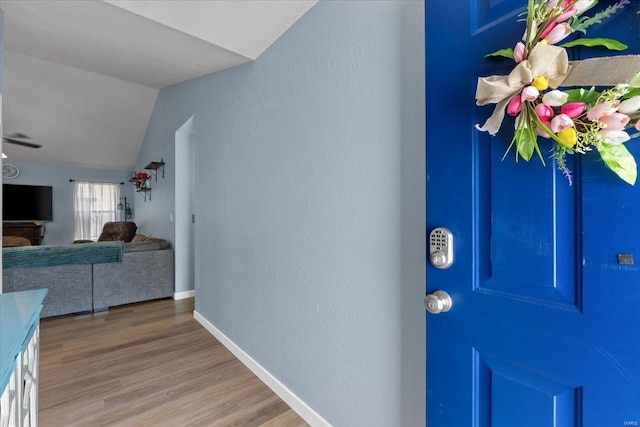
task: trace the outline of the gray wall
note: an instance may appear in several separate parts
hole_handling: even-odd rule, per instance
[[[136,219],[144,227],[173,241],[168,216],[174,210],[172,157],[175,131],[194,114],[195,118],[196,236],[196,310],[334,426],[425,426],[425,317],[422,303],[425,287],[425,210],[424,7],[423,1],[348,1],[321,1],[254,62],[161,90],[152,116],[137,167],[163,157],[167,163],[165,179],[153,186],[153,201],[137,208]]]
[[[3,164],[11,163],[17,166],[20,171],[18,177],[11,179],[3,178],[3,183],[30,185],[49,185],[53,187],[53,221],[45,223],[45,236],[42,244],[51,245],[72,243],[74,236],[73,203],[73,183],[69,182],[69,179],[108,182],[125,182],[121,189],[121,196],[127,198],[134,210],[134,216],[136,199],[141,197],[133,193],[133,185],[127,181],[132,177],[131,172],[99,169],[39,164],[13,161],[9,158],[3,160]]]

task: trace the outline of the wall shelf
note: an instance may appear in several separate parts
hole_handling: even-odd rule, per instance
[[[138,178],[134,175],[135,176],[128,180],[136,186],[135,193],[140,193],[146,203],[147,199],[151,200],[151,189],[148,185],[149,178]]]
[[[151,201],[151,189],[149,186],[149,181],[152,175],[157,183],[158,172],[161,171],[163,180],[164,178],[164,169],[165,163],[163,159],[159,161],[153,161],[148,164],[143,168],[150,173],[140,173],[138,174],[134,173],[134,176],[128,181],[134,183],[136,188],[135,192],[140,194],[144,199],[145,203],[147,200]],[[140,178],[136,175],[142,175],[147,176],[144,178]]]
[[[153,161],[148,164],[144,169],[149,170],[152,176],[153,174],[154,178],[157,183],[157,175],[159,170],[161,170],[162,174],[162,178],[164,179],[164,169],[165,163],[162,158],[159,162],[157,161]]]
[[[151,200],[151,188],[142,188],[140,189],[136,189],[135,192],[141,194],[141,195],[144,199],[145,203],[147,200],[147,196],[150,202]]]

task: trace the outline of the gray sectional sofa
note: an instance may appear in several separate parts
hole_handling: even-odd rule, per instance
[[[166,241],[158,239],[139,240],[135,242],[125,243],[121,262],[115,262],[84,264],[72,264],[41,267],[3,268],[3,292],[10,292],[44,288],[48,289],[41,314],[41,318],[71,314],[82,314],[107,310],[109,307],[157,299],[173,297],[174,287],[174,251]]]
[[[92,264],[76,264],[45,267],[3,269],[2,293],[47,288],[48,292],[44,300],[41,318],[73,313],[89,313],[92,309]]]
[[[111,307],[131,303],[163,298],[173,296],[174,288],[174,250],[169,248],[128,251],[132,244],[126,243],[122,263],[93,264],[93,311],[100,311]]]

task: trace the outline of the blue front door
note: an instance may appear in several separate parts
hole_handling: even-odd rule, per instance
[[[434,268],[427,259],[427,294],[441,289],[451,295],[452,307],[448,312],[427,315],[427,418],[429,426],[523,427],[570,426],[614,427],[640,424],[640,183],[630,186],[604,167],[596,152],[571,161],[572,186],[548,158],[550,146],[541,146],[546,166],[534,155],[530,162],[516,161],[513,151],[502,160],[513,133],[513,121],[504,120],[507,130],[493,137],[474,128],[483,123],[494,107],[476,107],[474,95],[478,76],[508,73],[514,62],[485,60],[485,54],[516,45],[525,30],[518,14],[526,9],[526,1],[426,0],[427,146],[427,233],[440,226],[451,230],[454,260],[450,268]],[[637,3],[590,31],[589,37],[605,36],[627,42],[630,53],[640,53]],[[628,141],[628,149],[640,160],[640,139]],[[601,1],[599,7],[613,3]]]

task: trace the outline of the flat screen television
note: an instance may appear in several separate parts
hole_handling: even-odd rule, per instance
[[[53,221],[53,210],[52,187],[48,186],[31,185],[3,184],[3,221]]]

